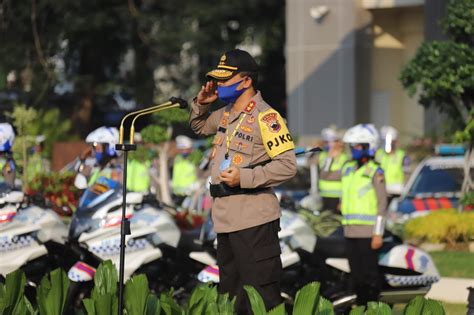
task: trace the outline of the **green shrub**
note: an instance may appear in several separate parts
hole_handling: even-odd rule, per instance
[[[63,270],[59,269],[55,269],[50,273],[46,275],[42,278],[41,282],[37,290],[37,302],[40,315],[60,315],[63,313],[64,307],[66,301],[68,290],[70,282],[66,274]]]
[[[33,315],[37,314],[37,311],[33,309],[32,305],[25,296],[24,293],[26,278],[24,272],[20,270],[16,270],[6,276],[5,284],[0,283],[0,314],[5,315],[16,315],[18,314]]]
[[[425,216],[414,218],[408,221],[405,226],[405,237],[412,239],[416,239],[422,241],[428,241],[434,243],[439,243],[446,242],[450,244],[453,244],[458,241],[468,241],[474,238],[474,213],[470,212],[462,212],[460,213],[454,210],[444,210],[433,212]]]
[[[124,314],[129,315],[194,315],[209,314],[230,315],[234,314],[235,298],[229,299],[228,294],[218,294],[216,287],[208,284],[197,286],[193,291],[187,304],[182,306],[175,301],[173,288],[158,297],[150,292],[148,286],[148,281],[145,275],[137,275],[128,280],[125,287],[125,305]],[[19,270],[7,275],[5,284],[0,284],[0,315],[15,315],[19,314],[32,315],[62,315],[69,281],[64,272],[57,269],[43,278],[37,292],[37,308],[32,306],[24,294],[26,279],[23,271]],[[94,287],[90,298],[83,301],[87,314],[108,315],[117,313],[118,309],[117,284],[118,279],[116,267],[109,261],[105,261],[99,267],[94,278]],[[319,295],[320,284],[316,282],[311,282],[299,290],[296,295],[292,315],[304,314],[313,315],[335,315],[331,302]],[[404,315],[417,315],[421,314],[440,315],[445,315],[443,307],[439,302],[418,297],[405,306]],[[267,312],[262,298],[252,286],[245,286],[254,315],[286,315],[285,304],[281,304]],[[379,315],[392,314],[389,306],[380,302],[369,302],[366,309],[363,305],[353,309],[349,315]]]

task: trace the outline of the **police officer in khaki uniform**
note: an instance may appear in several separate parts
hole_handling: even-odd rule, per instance
[[[296,162],[292,138],[281,116],[264,101],[260,92],[255,89],[258,67],[255,61],[247,52],[237,49],[225,53],[220,59],[217,69],[210,71],[206,76],[213,79],[204,85],[194,100],[190,120],[191,127],[197,134],[204,135],[215,134],[211,156],[211,194],[214,199],[212,210],[212,217],[218,241],[217,254],[220,276],[219,293],[227,292],[237,297],[237,313],[242,314],[251,314],[250,306],[243,285],[253,285],[262,296],[268,310],[281,302],[280,294],[281,254],[278,237],[280,212],[279,202],[271,187],[276,186],[296,175]],[[229,105],[210,113],[210,104],[219,99]]]

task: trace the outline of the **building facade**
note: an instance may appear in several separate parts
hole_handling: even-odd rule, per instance
[[[409,98],[398,79],[402,68],[414,55],[417,49],[424,39],[436,39],[441,36],[437,22],[442,13],[443,0],[435,0],[426,1],[420,0],[287,0],[286,19],[286,37],[288,116],[290,127],[294,133],[302,137],[318,135],[323,128],[331,124],[346,128],[356,123],[371,122],[378,127],[387,124],[397,127],[403,140],[422,135],[426,130],[426,120],[433,116],[433,113],[426,113],[423,107],[417,104],[416,98]]]

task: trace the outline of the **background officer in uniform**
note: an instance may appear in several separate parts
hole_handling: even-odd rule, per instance
[[[216,80],[207,82],[194,100],[190,120],[191,127],[197,134],[204,135],[215,134],[211,156],[211,194],[214,199],[212,210],[212,217],[218,241],[217,254],[220,276],[219,292],[237,296],[237,310],[239,314],[251,314],[250,306],[246,295],[242,287],[247,284],[255,287],[262,296],[268,310],[281,303],[280,290],[280,276],[282,267],[280,257],[280,249],[278,237],[280,210],[278,199],[271,188],[293,177],[296,173],[296,163],[293,141],[281,116],[264,101],[260,92],[255,89],[258,68],[256,62],[247,52],[240,50],[233,50],[223,54],[216,69],[209,72],[206,76]],[[210,113],[210,104],[219,99],[229,105]]]
[[[193,149],[193,141],[189,137],[182,135],[176,136],[176,148],[178,151],[173,163],[172,178],[172,187],[173,193],[177,196],[178,204],[182,202],[185,196],[191,193],[196,186],[198,180],[197,175],[197,167],[189,157]]]
[[[344,149],[341,132],[335,128],[331,127],[332,128],[326,128],[326,131],[321,134],[325,135],[324,139],[327,143],[327,151],[324,151],[319,154],[319,180],[318,184],[320,196],[322,197],[323,206],[323,210],[330,210],[335,213],[339,213],[339,205],[342,192],[342,184],[340,179],[335,179],[327,178],[328,172],[336,172],[341,170],[344,164],[349,158]]]
[[[346,239],[346,251],[350,266],[353,288],[357,296],[357,304],[364,305],[369,301],[376,301],[379,297],[381,283],[378,270],[378,255],[377,250],[382,246],[387,204],[387,196],[385,188],[384,171],[373,161],[379,138],[377,130],[370,124],[361,124],[348,129],[342,140],[351,146],[352,160],[344,164],[342,170],[329,174],[334,178],[340,178],[342,183],[341,211],[343,216],[344,235]]]
[[[14,142],[15,136],[13,128],[9,123],[0,123],[0,182],[4,182],[12,188],[15,186],[16,171],[16,167],[15,163],[13,159],[13,155],[11,150]]]
[[[386,187],[388,194],[392,196],[401,194],[405,180],[405,175],[408,174],[410,165],[410,160],[405,151],[397,147],[398,132],[394,127],[388,126],[383,126],[380,130],[382,141],[382,147],[376,153],[376,160],[381,166],[385,173]]]

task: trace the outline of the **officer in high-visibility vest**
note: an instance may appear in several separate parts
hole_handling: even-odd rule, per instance
[[[378,301],[381,284],[378,269],[378,257],[377,250],[382,246],[387,204],[387,198],[383,169],[374,161],[374,157],[379,139],[378,133],[372,124],[360,124],[351,128],[344,134],[343,142],[349,144],[351,149],[352,160],[344,164],[341,171],[331,172],[334,178],[340,177],[342,184],[341,211],[343,218],[344,235],[346,239],[346,252],[350,267],[353,289],[357,295],[357,301],[358,305],[364,305],[369,301]]]
[[[12,126],[8,123],[0,123],[0,182],[4,182],[12,188],[13,188],[15,184],[16,172],[16,167],[11,150],[15,137],[15,135]]]
[[[118,154],[115,148],[115,144],[117,144],[119,139],[119,134],[117,128],[113,127],[107,127],[103,126],[98,128],[90,133],[86,138],[87,143],[91,144],[91,147],[84,151],[81,155],[75,169],[80,173],[87,177],[87,186],[92,186],[100,177],[104,177],[112,179],[118,182],[122,182],[122,168],[120,164],[117,160]],[[85,164],[86,158],[93,154],[96,160],[93,166],[89,166]]]
[[[383,146],[377,150],[376,156],[376,160],[381,166],[385,173],[386,188],[389,195],[400,195],[405,181],[405,175],[409,172],[410,160],[405,151],[397,147],[398,132],[394,127],[388,126],[383,126],[380,130]]]
[[[197,185],[197,167],[188,157],[192,150],[193,144],[191,139],[186,136],[181,135],[176,137],[176,147],[178,151],[178,155],[175,157],[173,165],[172,185],[173,193],[177,196],[185,196],[191,192],[193,188]]]
[[[324,140],[327,144],[327,150],[323,151],[319,154],[319,180],[318,185],[321,198],[322,196],[323,210],[330,210],[336,213],[339,212],[339,205],[342,192],[342,184],[340,179],[334,179],[327,176],[332,172],[336,172],[342,169],[343,165],[349,160],[349,156],[344,151],[344,145],[341,138],[342,138],[341,132],[332,127],[323,130],[322,135]]]
[[[127,188],[129,191],[138,192],[146,194],[149,192],[150,186],[150,173],[151,161],[147,158],[146,154],[143,154],[144,151],[135,151],[130,155],[130,159],[128,160],[127,173]],[[142,144],[142,139],[141,134],[137,132],[134,136],[134,142],[137,144]],[[142,150],[146,150],[144,147]]]
[[[43,153],[45,137],[44,135],[40,135],[35,138],[35,145],[31,150],[31,154],[28,159],[27,176],[28,182],[32,181],[34,177],[42,173],[48,173],[50,170],[50,164],[48,160],[44,157]]]

